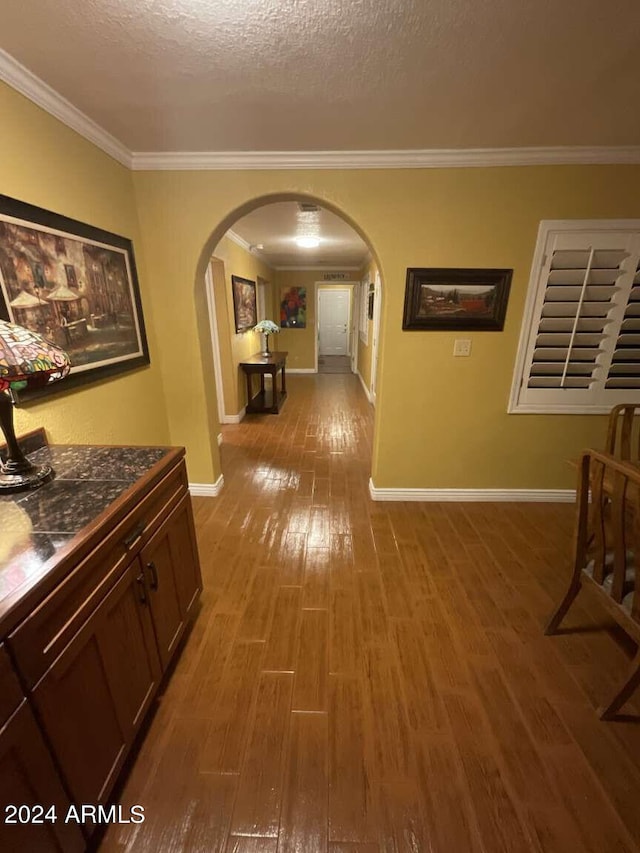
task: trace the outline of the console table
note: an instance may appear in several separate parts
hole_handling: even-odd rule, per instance
[[[265,413],[278,414],[281,406],[287,396],[285,366],[288,353],[276,351],[264,356],[259,353],[240,363],[246,377],[248,402],[246,408],[246,413]],[[254,395],[252,385],[252,377],[255,373],[260,376],[260,391]],[[265,374],[270,374],[272,378],[272,392],[269,400],[265,387]],[[277,388],[277,373],[281,371],[281,390]]]

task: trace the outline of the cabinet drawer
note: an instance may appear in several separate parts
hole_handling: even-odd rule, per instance
[[[183,496],[188,493],[185,467],[182,461],[146,495],[129,515],[107,535],[101,545],[84,559],[8,638],[8,643],[13,653],[19,670],[29,687],[33,687],[117,581],[140,550]]]
[[[8,654],[3,644],[0,644],[0,727],[2,727],[9,718],[17,709],[24,698],[24,695]]]

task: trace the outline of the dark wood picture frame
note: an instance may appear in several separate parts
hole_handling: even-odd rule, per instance
[[[403,322],[402,330],[438,330],[499,331],[503,330],[512,275],[512,269],[407,268]]]
[[[250,330],[257,324],[257,303],[256,282],[232,274],[232,287],[235,323],[236,333],[240,334]]]
[[[69,352],[72,367],[69,376],[62,382],[15,394],[19,402],[65,391],[148,365],[150,361],[132,241],[126,238],[0,194],[0,318],[40,333]]]

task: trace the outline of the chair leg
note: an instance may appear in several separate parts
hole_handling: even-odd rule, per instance
[[[614,718],[620,709],[628,700],[640,685],[640,648],[631,664],[631,671],[629,676],[624,684],[615,696],[608,706],[598,709],[598,715],[601,720],[610,720]]]
[[[566,593],[559,605],[549,620],[544,630],[544,635],[550,635],[554,633],[583,586],[579,576],[572,578]]]

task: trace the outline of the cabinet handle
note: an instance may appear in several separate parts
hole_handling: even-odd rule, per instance
[[[154,562],[152,561],[147,563],[147,568],[151,574],[151,579],[150,586],[152,590],[158,590],[158,576],[157,569]]]
[[[142,571],[136,578],[136,582],[138,585],[139,597],[140,604],[147,605],[147,599],[145,587],[144,573]]]
[[[127,550],[130,550],[133,546],[142,536],[146,527],[146,522],[142,521],[122,540],[124,545]]]

